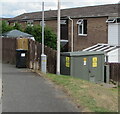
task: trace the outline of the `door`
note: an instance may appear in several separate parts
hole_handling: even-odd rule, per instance
[[[105,58],[101,55],[97,55],[95,56],[89,56],[89,64],[88,68],[89,76],[89,80],[92,82],[103,82],[104,80],[104,59],[102,58]]]
[[[71,64],[72,62],[71,69],[71,75],[75,77],[80,78],[84,80],[87,80],[93,82],[103,82],[104,80],[104,56],[102,55],[95,55],[93,56],[85,56],[77,57],[73,57],[73,59],[71,59]]]
[[[65,40],[68,41],[68,20],[61,20],[61,40]],[[61,52],[68,52],[68,42],[61,42]]]
[[[68,40],[68,20],[61,20],[61,40]]]
[[[89,80],[89,75],[88,71],[89,61],[88,57],[73,57],[72,62],[71,60],[72,66],[71,64],[72,70],[71,69],[72,76],[83,79],[84,80]]]
[[[70,69],[71,65],[70,67],[71,63],[71,58],[68,56],[61,56],[60,59],[60,74],[65,75],[70,75]]]

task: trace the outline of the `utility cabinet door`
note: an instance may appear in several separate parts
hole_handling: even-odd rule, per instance
[[[72,72],[72,76],[83,79],[84,80],[89,80],[88,67],[88,62],[89,64],[88,59],[88,57],[74,57],[71,62],[72,62],[71,68],[72,66],[71,70],[72,70],[71,74]]]
[[[104,66],[103,57],[98,55],[96,56],[89,56],[89,65],[88,69],[89,75],[89,80],[92,82],[103,82],[104,80],[104,76],[103,78],[104,73],[103,75],[104,71]]]
[[[61,56],[61,58],[60,62],[61,60],[60,65],[60,74],[65,75],[70,75],[70,69],[71,61],[70,63],[71,59],[72,58],[65,56]]]

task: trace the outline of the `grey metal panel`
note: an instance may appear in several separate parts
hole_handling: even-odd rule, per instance
[[[85,66],[84,63],[84,59],[83,61],[84,57],[73,57],[73,64],[72,65],[74,69],[72,69],[72,76],[86,80],[89,80],[88,73],[88,64],[87,62]],[[86,58],[88,58],[87,56]]]
[[[70,67],[66,67],[66,57],[68,56],[61,56],[60,62],[61,60],[60,65],[60,74],[65,75],[70,75]]]
[[[95,82],[104,82],[104,61],[105,63],[104,57],[104,53],[102,52],[86,52],[88,53],[84,52],[86,53],[80,52],[69,52],[65,53],[62,53],[61,58],[62,65],[61,72],[62,73],[65,75],[70,75],[74,77],[81,78],[81,79],[90,81]],[[71,66],[70,68],[66,68],[65,65],[65,58],[68,56],[70,56],[71,60],[70,61]]]
[[[77,52],[65,52],[60,54],[63,56],[82,56],[95,55],[100,55],[105,53],[102,51],[97,52],[99,51],[90,51],[92,52],[86,51],[79,51]]]
[[[89,57],[89,69],[88,67],[89,71],[89,80],[95,82],[104,82],[104,63],[102,55],[96,55],[94,56],[95,55]],[[93,67],[93,60],[92,60],[95,56],[97,59],[97,66],[95,67]]]

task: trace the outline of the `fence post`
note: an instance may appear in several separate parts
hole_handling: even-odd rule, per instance
[[[106,83],[109,83],[110,81],[110,70],[109,65],[106,65]]]

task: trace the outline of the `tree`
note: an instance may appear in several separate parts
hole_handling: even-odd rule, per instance
[[[45,33],[44,31],[45,36],[44,34],[45,45],[54,49],[56,49],[57,46],[56,45],[57,37],[55,33],[48,27],[45,27]],[[25,32],[30,34],[34,36],[35,40],[39,42],[40,44],[42,41],[42,27],[40,25],[37,25],[33,26],[27,26],[24,31]]]
[[[21,25],[19,23],[15,23],[15,26],[14,24],[13,29],[16,29],[22,31]]]
[[[33,33],[34,28],[32,26],[28,26],[24,29],[24,33],[25,32],[29,34],[32,34],[33,36],[34,31]]]
[[[22,29],[20,24],[16,23],[14,24],[16,25],[12,26],[8,25],[6,21],[4,21],[0,22],[1,25],[0,26],[1,26],[0,29],[2,28],[2,30],[0,30],[1,31],[3,32],[1,33],[7,32],[11,30],[16,29],[22,31],[23,31],[30,34],[34,36],[35,40],[39,42],[40,44],[42,41],[42,27],[40,25],[30,26],[26,26],[26,28],[24,30]],[[45,33],[44,31],[45,35],[44,34],[45,38],[44,36],[45,41],[45,45],[54,49],[56,49],[57,45],[56,44],[57,40],[57,36],[56,35],[51,29],[52,28],[46,27],[45,28]]]
[[[45,27],[45,44],[53,48],[54,49],[58,48],[57,47],[57,42],[56,44],[57,40],[57,36],[49,27]]]
[[[3,20],[1,21],[0,22],[0,32],[3,33],[10,31],[14,29],[16,29],[22,31],[21,25],[19,23],[15,23],[15,25],[14,26],[10,26],[7,22],[8,21]]]
[[[0,24],[1,28],[0,26],[1,30],[0,31],[3,33],[7,32],[13,29],[13,27],[9,25],[8,25],[6,21],[0,21]]]

